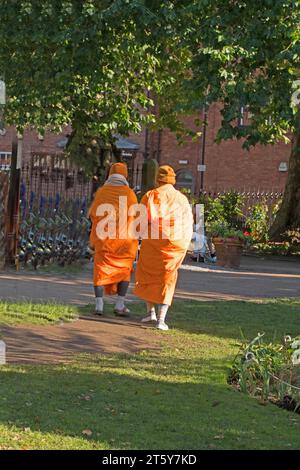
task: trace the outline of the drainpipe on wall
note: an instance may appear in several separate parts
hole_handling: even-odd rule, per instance
[[[144,158],[145,160],[149,159],[149,130],[147,126],[145,129],[145,141],[144,154]],[[150,92],[148,89],[147,93],[147,97],[149,100],[150,96]],[[148,110],[149,112],[149,108],[148,106]]]
[[[145,140],[144,155],[144,159],[147,160],[149,156],[148,153],[148,149],[149,135],[149,131],[147,127],[145,130]]]
[[[158,136],[157,151],[157,160],[160,166],[161,162],[161,143],[162,135],[162,131],[161,128],[158,132]]]
[[[203,123],[202,134],[202,138],[201,155],[200,153],[201,158],[201,162],[202,170],[200,173],[200,192],[202,192],[204,188],[204,170],[206,151],[206,140],[207,124],[207,120],[208,116],[207,107],[205,106],[203,110]]]

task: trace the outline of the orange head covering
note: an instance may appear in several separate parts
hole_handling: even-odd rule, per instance
[[[165,166],[160,166],[158,171],[157,178],[157,182],[162,183],[170,184],[175,185],[176,181],[176,175],[172,167],[171,167],[167,165],[163,165]]]
[[[111,167],[109,172],[109,176],[113,175],[114,174],[119,174],[125,177],[126,179],[128,176],[128,171],[127,166],[125,163],[119,162],[118,163],[114,163]]]

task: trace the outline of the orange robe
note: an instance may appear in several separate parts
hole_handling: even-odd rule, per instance
[[[137,264],[136,277],[135,294],[146,301],[156,304],[166,304],[171,305],[176,285],[178,270],[184,259],[192,237],[193,227],[193,218],[191,209],[187,198],[170,184],[166,184],[145,194],[141,202],[147,207],[148,213],[148,238],[143,238],[141,247],[139,260]],[[183,229],[179,238],[177,233],[172,232],[176,218],[179,219],[182,215],[181,221]],[[151,233],[151,226],[155,220],[159,227],[159,239],[155,238]],[[164,221],[169,219],[169,231],[166,232],[163,226]]]
[[[117,293],[117,284],[122,281],[130,281],[131,274],[136,256],[138,241],[129,236],[128,231],[132,217],[128,217],[128,211],[130,206],[137,203],[137,199],[135,193],[127,186],[119,186],[105,185],[97,191],[89,212],[89,215],[92,221],[92,228],[90,238],[90,242],[95,251],[94,260],[94,286],[105,286],[105,294],[112,295]],[[107,212],[103,215],[97,215],[97,208],[102,204],[111,204],[115,210],[115,219],[116,233],[105,239],[99,239],[97,232],[97,228],[101,222],[105,225],[104,219],[107,217]],[[126,202],[120,212],[119,203],[121,196],[126,197]],[[119,233],[119,229],[123,230],[122,234]],[[127,219],[127,227],[124,223]]]

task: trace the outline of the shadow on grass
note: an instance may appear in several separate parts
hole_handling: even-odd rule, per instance
[[[165,345],[161,352],[151,351],[128,355],[120,354],[97,355],[81,354],[76,363],[58,366],[11,366],[0,369],[0,429],[4,436],[0,437],[0,444],[16,448],[21,448],[25,445],[34,448],[55,448],[184,449],[300,449],[299,417],[271,405],[262,406],[255,400],[233,390],[226,383],[228,368],[237,349],[233,343],[240,338],[240,327],[251,340],[258,332],[265,331],[270,340],[276,334],[278,341],[284,333],[299,334],[300,324],[300,301],[276,300],[263,303],[243,302],[175,302],[170,311],[169,325],[176,328],[168,334],[156,333]],[[144,308],[141,304],[132,304],[133,319],[139,319]],[[91,430],[91,437],[83,437],[82,430]],[[109,305],[108,322],[113,307]],[[87,308],[78,310],[85,313]],[[25,433],[24,428],[31,428]]]
[[[265,340],[280,342],[284,335],[300,335],[300,299],[267,299],[263,301],[215,301],[206,302],[187,300],[176,300],[170,308],[167,318],[167,322],[171,328],[183,333],[205,334],[210,336],[241,341],[244,338],[251,341],[259,332],[265,332]],[[130,319],[121,321],[138,323],[145,314],[145,304],[141,303],[132,303],[130,307],[132,314]],[[106,305],[107,315],[103,317],[103,321],[109,322],[114,318],[112,305]],[[85,317],[91,309],[91,305],[79,309],[79,313]]]
[[[225,369],[219,360],[213,360],[185,359],[138,355],[134,356],[111,355],[85,358],[79,363],[68,366],[48,367],[12,367],[2,370],[0,386],[1,405],[0,410],[0,425],[11,431],[11,437],[8,441],[13,447],[24,446],[23,438],[32,448],[43,448],[47,445],[56,448],[72,447],[69,438],[76,440],[76,446],[87,448],[152,449],[257,449],[300,448],[299,426],[300,418],[293,424],[288,413],[270,405],[263,407],[254,400],[230,389],[225,382]],[[81,432],[87,429],[92,431],[91,438],[84,437]],[[23,428],[30,428],[30,432],[22,433]],[[18,434],[19,440],[14,440],[13,434]],[[173,359],[173,370],[170,364]]]

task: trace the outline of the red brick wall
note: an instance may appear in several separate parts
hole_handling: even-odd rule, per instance
[[[53,154],[57,153],[58,154],[62,152],[61,148],[57,147],[57,143],[63,139],[70,130],[71,129],[66,129],[63,134],[59,134],[46,133],[45,137],[43,141],[39,140],[37,133],[32,131],[26,131],[23,138],[23,163],[26,165],[30,160],[30,156],[32,152],[37,152]],[[0,152],[10,152],[12,147],[12,139],[16,136],[16,132],[14,128],[7,128],[6,134],[3,136],[0,135]]]
[[[286,182],[287,172],[279,172],[279,166],[282,161],[288,163],[291,149],[291,145],[280,144],[265,146],[258,145],[250,151],[242,150],[242,141],[226,141],[218,145],[214,142],[220,123],[220,115],[218,106],[212,106],[208,114],[208,124],[206,136],[205,155],[206,172],[204,174],[204,188],[215,191],[230,189],[247,190],[283,190]],[[190,139],[182,146],[178,145],[175,136],[170,132],[164,129],[161,141],[161,164],[171,164],[176,171],[183,169],[189,169],[193,174],[196,193],[200,188],[200,174],[197,170],[197,165],[202,163],[202,136],[195,143]],[[192,127],[194,118],[190,117],[184,121]],[[180,164],[178,160],[188,160],[188,164]]]
[[[272,146],[257,146],[249,152],[242,149],[242,141],[226,141],[218,145],[214,143],[217,131],[220,125],[220,117],[219,108],[216,104],[210,108],[208,115],[208,125],[206,138],[205,155],[206,172],[204,174],[204,189],[208,190],[217,191],[229,189],[270,191],[283,189],[286,181],[287,173],[279,172],[279,166],[282,161],[288,163],[290,152],[290,145],[279,144]],[[186,169],[192,172],[195,192],[200,190],[200,173],[197,169],[197,165],[202,163],[202,136],[196,142],[189,138],[184,145],[179,145],[174,134],[167,130],[159,132],[148,132],[148,148],[149,156],[158,159],[161,164],[171,164],[176,171]],[[57,144],[71,129],[66,129],[63,135],[58,135],[47,133],[42,143],[35,132],[25,132],[23,147],[24,162],[28,161],[31,152],[60,153],[61,149],[57,148]],[[134,165],[135,169],[141,166],[145,154],[146,138],[146,132],[142,131],[139,135],[130,135],[129,139],[139,144],[140,148]],[[12,139],[15,132],[11,127],[4,136],[0,136],[0,151],[10,151]],[[184,118],[188,126],[194,127],[194,117]],[[179,163],[179,160],[188,160],[187,164]]]

